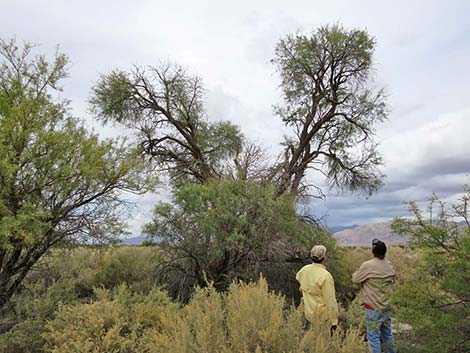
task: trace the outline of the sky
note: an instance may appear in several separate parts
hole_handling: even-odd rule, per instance
[[[53,53],[57,45],[71,58],[70,78],[65,80],[63,96],[70,99],[74,115],[85,118],[89,126],[105,137],[114,135],[117,131],[94,122],[87,103],[91,89],[101,75],[115,69],[129,69],[133,65],[155,65],[162,61],[178,63],[203,79],[207,92],[206,99],[208,118],[214,120],[229,120],[240,126],[245,136],[261,145],[268,151],[278,151],[285,129],[273,112],[273,106],[280,103],[279,78],[271,62],[275,44],[286,34],[298,32],[308,33],[325,24],[341,23],[344,27],[365,29],[376,39],[375,66],[375,84],[386,89],[389,106],[389,120],[377,126],[377,140],[386,165],[381,169],[386,176],[384,188],[369,197],[328,190],[326,200],[314,200],[309,206],[313,214],[324,217],[327,226],[342,226],[386,221],[396,216],[407,216],[404,202],[414,200],[424,204],[434,192],[450,203],[457,199],[470,179],[470,74],[468,70],[470,55],[470,1],[333,1],[302,0],[296,1],[240,1],[82,0],[0,0],[0,38],[37,43],[41,52]],[[150,220],[153,204],[168,199],[168,193],[162,190],[158,193],[130,199],[136,202],[136,210],[129,224],[132,235],[139,235],[141,225]],[[316,175],[311,178],[320,185],[323,181]]]

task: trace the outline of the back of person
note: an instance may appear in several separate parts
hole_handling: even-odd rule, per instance
[[[335,299],[334,284],[332,289],[333,279],[331,275],[322,264],[315,264],[306,265],[297,273],[296,278],[300,284],[300,289],[303,296],[305,317],[311,322],[314,322],[318,320],[325,321],[330,320],[333,326],[337,324],[337,313],[334,308],[337,304]]]
[[[338,322],[338,306],[336,300],[334,282],[332,275],[326,269],[325,265],[326,257],[326,247],[322,245],[314,245],[310,252],[310,257],[313,263],[305,266],[297,273],[296,278],[300,285],[300,290],[302,293],[304,305],[304,313],[307,320],[312,323],[329,324],[332,331],[336,329]]]
[[[380,353],[384,351],[387,353],[396,353],[391,324],[391,310],[389,306],[389,300],[392,288],[395,281],[395,271],[392,264],[385,257],[387,250],[385,243],[375,238],[372,243],[372,252],[375,258],[364,262],[352,277],[352,282],[360,284],[360,301],[364,306],[368,345],[372,353]]]
[[[388,307],[388,303],[395,280],[395,271],[393,265],[386,259],[380,259],[374,256],[374,258],[363,263],[360,267],[353,275],[352,282],[361,284],[360,299],[361,303],[366,304],[375,310],[381,311],[386,309]]]

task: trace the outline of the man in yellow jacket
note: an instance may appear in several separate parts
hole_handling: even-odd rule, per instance
[[[312,323],[329,323],[332,331],[335,330],[338,324],[338,307],[335,295],[335,290],[333,277],[326,269],[324,263],[326,259],[326,248],[322,245],[316,245],[311,249],[310,256],[313,263],[305,266],[297,273],[296,278],[300,285],[300,290],[303,296],[305,318]]]

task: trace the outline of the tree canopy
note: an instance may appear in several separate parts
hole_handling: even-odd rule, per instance
[[[220,177],[225,174],[225,162],[227,158],[236,154],[241,149],[242,137],[239,128],[229,122],[209,122],[205,114],[203,98],[204,91],[200,77],[190,75],[182,68],[173,64],[162,64],[158,66],[144,68],[135,67],[131,72],[116,71],[103,75],[93,90],[92,106],[99,117],[105,121],[117,122],[137,132],[138,142],[147,156],[156,164],[159,170],[168,172],[174,185],[181,185],[188,181],[203,183],[211,178]]]
[[[374,39],[364,30],[347,30],[338,25],[322,27],[308,35],[289,35],[277,44],[273,61],[280,73],[284,103],[276,108],[275,113],[280,116],[288,129],[283,154],[277,158],[260,153],[262,149],[243,139],[240,129],[231,122],[211,122],[205,113],[204,89],[200,78],[173,64],[166,64],[144,67],[136,67],[128,72],[119,70],[102,75],[94,88],[91,103],[97,113],[103,120],[121,124],[134,130],[145,153],[157,162],[160,171],[168,172],[175,184],[182,185],[186,181],[206,182],[210,179],[231,176],[238,178],[247,178],[247,171],[261,183],[277,183],[278,195],[289,192],[296,196],[305,194],[312,187],[320,192],[318,185],[309,185],[306,175],[308,169],[324,174],[331,185],[342,190],[374,192],[381,187],[383,177],[378,168],[382,163],[374,137],[375,125],[387,117],[384,91],[373,89],[373,65]]]
[[[59,52],[50,62],[45,56],[32,56],[33,47],[29,43],[19,48],[15,42],[0,40],[0,270],[0,306],[6,303],[35,263],[52,247],[67,241],[107,241],[124,231],[123,215],[125,215],[124,202],[119,197],[121,191],[142,192],[150,187],[144,177],[145,166],[139,157],[139,152],[125,144],[123,140],[112,140],[100,141],[97,135],[89,132],[78,119],[70,115],[67,102],[56,97],[55,93],[60,90],[59,81],[66,77],[68,58]]]
[[[290,35],[279,41],[276,47],[273,62],[277,67],[280,74],[284,104],[277,107],[276,112],[291,132],[284,142],[285,150],[280,162],[275,169],[274,179],[279,182],[279,194],[289,190],[294,194],[298,194],[309,185],[304,179],[308,169],[323,173],[331,185],[343,190],[374,192],[382,185],[382,175],[378,169],[382,162],[373,138],[376,123],[385,120],[387,115],[385,98],[383,90],[373,90],[373,56],[375,41],[365,30],[347,30],[338,25],[320,27],[310,35],[298,34]]]

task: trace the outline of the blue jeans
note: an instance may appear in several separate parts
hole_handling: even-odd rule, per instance
[[[390,311],[384,311],[382,312],[365,308],[365,319],[367,331],[367,338],[369,347],[372,353],[382,353],[381,346],[382,345],[385,353],[396,353],[394,341],[391,328],[391,315]]]

